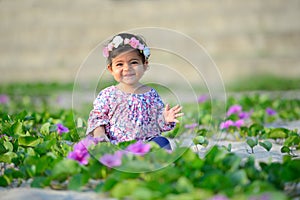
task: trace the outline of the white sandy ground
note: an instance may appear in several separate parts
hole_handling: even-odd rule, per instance
[[[261,162],[281,162],[283,155],[280,150],[282,145],[280,145],[273,143],[273,146],[269,153],[262,147],[258,145],[254,148],[254,154],[249,153],[250,149],[245,141],[240,141],[225,139],[219,139],[224,138],[224,134],[217,138],[220,140],[214,140],[210,139],[207,148],[200,145],[196,146],[191,143],[193,137],[192,133],[187,135],[181,137],[183,138],[178,138],[182,143],[183,146],[191,147],[194,151],[199,153],[200,157],[204,157],[206,152],[214,145],[223,146],[227,147],[229,143],[232,145],[231,152],[234,152],[242,158],[242,161],[246,159],[250,156],[254,156],[256,163]],[[104,199],[109,200],[114,198],[107,198],[104,194],[100,194],[90,191],[82,192],[78,192],[62,190],[61,191],[48,189],[43,189],[31,188],[27,185],[17,188],[6,188],[0,187],[0,200],[19,200],[23,199],[28,200],[50,200],[54,199],[61,200],[59,199],[70,200],[93,200]],[[270,124],[265,126],[272,127],[283,127],[288,128],[293,130],[297,128],[299,131],[300,125],[300,121],[295,121],[291,122],[286,122]],[[300,151],[293,152],[298,156],[300,156]],[[175,142],[171,139],[171,145],[174,146]]]

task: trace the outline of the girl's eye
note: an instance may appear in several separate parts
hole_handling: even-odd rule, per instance
[[[118,67],[122,67],[124,65],[121,63],[117,63],[116,66]]]
[[[138,61],[133,61],[130,63],[134,65],[139,64]]]

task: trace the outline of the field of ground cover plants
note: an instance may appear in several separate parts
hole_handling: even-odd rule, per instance
[[[0,187],[8,189],[22,187],[27,187],[69,191],[94,192],[109,198],[122,199],[231,199],[298,199],[300,194],[300,161],[299,157],[300,141],[299,131],[300,109],[300,98],[292,98],[280,99],[261,93],[242,94],[237,96],[229,95],[225,104],[216,99],[210,99],[208,94],[201,93],[197,102],[183,104],[185,115],[173,131],[163,134],[172,141],[173,151],[168,151],[161,149],[154,143],[144,143],[137,141],[126,142],[115,145],[98,141],[85,135],[87,115],[81,115],[82,111],[60,106],[60,97],[55,90],[51,91],[36,85],[28,88],[23,88],[21,92],[10,86],[9,90],[1,89],[0,100]],[[212,118],[212,106],[226,105],[224,117]],[[244,147],[242,156],[234,150],[237,143]],[[26,90],[35,91],[32,87],[45,92],[28,94]],[[63,91],[70,89],[70,84],[59,88]],[[83,106],[82,110],[90,110],[92,101],[89,106]],[[266,158],[257,159],[257,152]],[[276,152],[277,159],[272,158],[272,152]],[[289,123],[296,124],[296,127],[288,126]]]

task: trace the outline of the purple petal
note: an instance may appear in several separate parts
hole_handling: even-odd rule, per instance
[[[234,125],[234,122],[232,120],[228,120],[226,121],[221,123],[220,125],[220,129],[228,129],[229,127]]]
[[[208,97],[207,95],[202,95],[198,97],[198,103],[202,103],[206,101],[207,101]]]
[[[242,119],[240,119],[234,122],[234,126],[237,126],[235,127],[240,128],[243,124],[244,126],[244,120]]]
[[[68,156],[67,157],[67,158],[78,161],[79,163],[83,165],[87,165],[88,164],[88,160],[90,156],[88,152],[86,150],[86,152],[75,150],[73,152],[69,152]]]
[[[69,132],[69,129],[61,124],[62,123],[58,123],[57,125],[56,123],[58,133],[60,134]]]
[[[193,129],[197,127],[198,125],[198,123],[195,123],[191,124],[186,124],[184,127],[187,129]]]
[[[271,116],[276,114],[276,111],[271,108],[266,108],[266,113]]]
[[[225,196],[221,195],[216,195],[211,198],[209,199],[212,200],[227,200],[229,199]]]
[[[240,105],[233,105],[228,109],[227,114],[227,116],[229,116],[236,113],[240,113],[242,110],[242,106]]]
[[[114,167],[119,166],[122,164],[122,155],[121,157],[119,153],[118,153],[114,153],[116,154],[106,154],[102,156],[99,160],[103,165],[105,165],[110,168]]]
[[[145,144],[140,140],[133,144],[129,145],[126,149],[128,151],[136,155],[140,155],[142,156],[149,152],[151,147],[151,145],[149,144]]]
[[[8,104],[9,102],[9,97],[7,95],[3,94],[1,94],[0,97],[0,104]]]

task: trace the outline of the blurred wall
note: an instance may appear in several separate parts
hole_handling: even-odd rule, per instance
[[[0,82],[27,81],[73,81],[80,66],[90,52],[98,43],[119,32],[139,27],[161,27],[175,30],[186,34],[194,39],[206,49],[218,67],[225,82],[240,77],[262,73],[269,73],[297,78],[300,74],[300,0],[260,0],[244,1],[236,0],[210,1],[186,0],[68,0],[0,0],[0,7]],[[97,78],[97,74],[93,72],[84,72],[87,80]],[[93,63],[100,66],[106,63]]]

